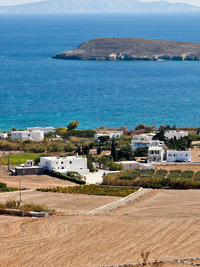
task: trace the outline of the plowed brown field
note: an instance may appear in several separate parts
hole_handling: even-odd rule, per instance
[[[151,252],[147,261],[162,260],[170,260],[179,258],[196,257],[200,256],[200,190],[177,191],[167,190],[156,190],[148,194],[133,202],[125,205],[104,215],[92,216],[80,216],[54,217],[42,219],[22,218],[7,216],[0,216],[0,240],[1,244],[0,249],[0,266],[67,266],[74,267],[97,266],[141,262],[141,252]],[[162,265],[163,266],[183,266],[183,264],[173,263]],[[76,210],[80,208],[77,205]]]

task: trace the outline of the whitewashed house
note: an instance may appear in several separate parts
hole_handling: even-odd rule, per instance
[[[114,133],[110,133],[110,139],[115,138],[120,138],[121,137],[121,133],[115,132]]]
[[[14,139],[18,139],[22,141],[30,140],[33,141],[43,141],[44,139],[44,132],[42,131],[12,131],[11,134],[11,138]]]
[[[177,162],[175,161],[182,162],[191,162],[191,151],[181,151],[171,150],[167,150],[167,162]]]
[[[55,132],[55,128],[53,127],[27,127],[27,130],[30,131],[43,131],[45,135],[46,134],[50,132],[54,133]]]
[[[155,162],[162,162],[164,159],[165,151],[164,147],[154,146],[150,147],[149,146],[148,153],[148,163]]]
[[[175,139],[180,139],[182,137],[188,136],[188,132],[187,131],[179,130],[181,131],[177,130],[168,130],[170,131],[166,131],[164,135],[165,135],[166,138],[171,139],[175,137],[177,138]]]
[[[154,140],[152,140],[152,139],[155,134],[138,134],[140,135],[135,135],[133,136],[133,140],[131,142],[131,147],[134,152],[138,147],[155,147],[160,146],[158,147],[163,147],[165,146],[164,141]]]
[[[7,133],[0,133],[0,138],[5,139],[8,137]]]
[[[41,168],[42,166],[44,170],[50,170],[65,174],[69,171],[75,171],[80,173],[81,174],[87,174],[89,173],[89,169],[87,167],[87,158],[85,158],[78,156],[58,157],[54,157],[56,156],[52,157],[42,157],[41,156],[39,165]]]

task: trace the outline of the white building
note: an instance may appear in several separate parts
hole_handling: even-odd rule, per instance
[[[163,147],[155,146],[151,146],[153,147],[149,147],[148,152],[148,161],[149,163],[154,162],[162,162],[164,160],[165,150]]]
[[[153,147],[157,146],[159,147],[163,147],[165,146],[164,141],[154,140],[152,140],[152,139],[155,134],[138,134],[140,135],[135,135],[133,136],[133,140],[131,142],[131,146],[133,151],[134,151],[139,147]]]
[[[8,137],[7,133],[0,133],[0,138],[4,139]]]
[[[133,169],[141,169],[142,171],[146,169],[155,169],[155,166],[152,164],[141,163],[136,161],[121,161],[120,163],[124,164],[123,165],[124,170],[132,168]]]
[[[53,156],[55,157],[41,157],[40,160],[39,166],[43,167],[44,170],[50,170],[65,174],[69,171],[75,171],[80,173],[81,174],[87,174],[89,173],[89,169],[87,167],[87,158],[84,158],[79,156],[75,156],[61,157],[62,158],[57,157]]]
[[[43,141],[44,139],[44,132],[42,131],[12,131],[11,134],[11,138],[14,139],[18,139],[22,141],[30,140],[33,141]]]
[[[167,162],[177,162],[175,161],[182,162],[191,162],[191,151],[181,151],[171,150],[167,150]]]
[[[177,130],[168,130],[170,131],[166,131],[164,135],[165,135],[166,138],[171,139],[175,137],[177,138],[175,139],[180,139],[182,137],[188,136],[188,132],[187,131],[179,130],[181,131]]]
[[[43,131],[45,135],[46,134],[50,132],[54,133],[55,132],[55,128],[53,127],[46,127],[42,126],[44,127],[28,127],[27,130],[30,131]]]
[[[120,138],[121,137],[121,133],[115,132],[114,133],[110,133],[110,139],[115,138]]]

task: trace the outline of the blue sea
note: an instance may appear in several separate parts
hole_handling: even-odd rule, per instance
[[[34,126],[65,126],[72,120],[80,120],[79,129],[94,128],[102,125],[119,127],[125,125],[128,129],[132,129],[138,124],[142,122],[148,125],[154,125],[167,124],[181,126],[200,126],[200,62],[164,61],[159,62],[121,61],[74,61],[50,59],[52,56],[60,52],[76,48],[81,43],[94,38],[105,37],[133,37],[196,42],[200,42],[200,13],[171,14],[145,13],[116,14],[112,13],[102,14],[89,14],[26,15],[0,15],[0,131],[9,130],[13,127],[18,128],[24,128]]]

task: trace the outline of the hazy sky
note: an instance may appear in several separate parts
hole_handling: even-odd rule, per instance
[[[40,0],[0,0],[0,6],[13,5],[28,3],[34,2],[38,2]],[[168,2],[173,3],[179,3],[177,2],[192,4],[190,5],[195,5],[199,7],[200,7],[200,0],[167,0]],[[152,2],[152,0],[139,0],[142,2]],[[158,0],[153,0],[156,1],[160,1]]]

